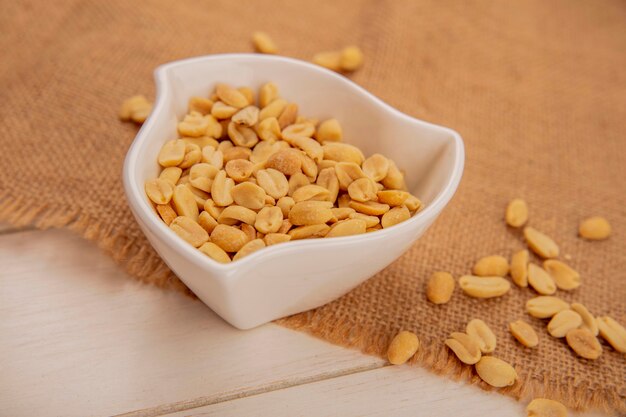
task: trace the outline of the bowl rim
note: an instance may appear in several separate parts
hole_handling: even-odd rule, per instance
[[[330,248],[368,240],[378,240],[397,233],[402,229],[410,228],[418,223],[423,223],[437,216],[447,204],[456,192],[463,173],[465,156],[463,140],[459,134],[452,129],[414,118],[396,109],[349,79],[332,71],[302,60],[281,56],[247,53],[229,53],[200,56],[173,61],[159,66],[154,71],[156,86],[155,102],[153,110],[136,135],[127,152],[123,167],[123,184],[129,205],[138,220],[158,238],[166,243],[187,260],[203,267],[219,275],[227,275],[239,269],[245,268],[267,256],[288,255],[321,245]],[[397,225],[371,233],[324,239],[305,239],[274,245],[259,250],[239,260],[228,263],[220,263],[207,256],[180,238],[155,214],[153,209],[143,198],[143,189],[137,186],[136,175],[136,168],[139,158],[139,150],[147,140],[155,122],[163,111],[170,96],[169,73],[175,68],[193,65],[201,62],[226,60],[235,61],[247,61],[251,60],[280,62],[318,72],[324,76],[336,79],[347,88],[376,104],[380,109],[412,123],[448,132],[453,139],[455,158],[452,172],[447,183],[430,204],[409,219]]]

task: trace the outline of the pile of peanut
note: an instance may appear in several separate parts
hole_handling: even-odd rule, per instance
[[[515,252],[509,260],[501,255],[493,255],[481,258],[475,264],[470,275],[460,276],[459,285],[466,295],[475,298],[488,298],[504,296],[513,286],[505,277],[509,274],[512,282],[519,287],[530,287],[540,295],[528,300],[525,307],[531,317],[548,320],[546,328],[549,335],[556,338],[564,338],[573,352],[584,359],[595,360],[602,354],[602,346],[597,338],[598,334],[618,352],[626,353],[626,329],[609,316],[595,317],[582,303],[569,303],[554,295],[558,290],[569,291],[576,289],[582,284],[580,274],[564,262],[556,259],[560,253],[558,245],[549,236],[527,225],[523,230],[523,235],[528,247],[538,258],[543,260],[541,265],[531,262],[529,249]],[[502,387],[514,384],[517,379],[516,370],[508,363],[491,355],[496,349],[496,336],[486,323],[479,319],[471,319],[463,332],[453,332],[444,342],[462,363],[474,366],[478,376],[491,386]],[[456,283],[452,275],[443,271],[436,271],[426,283],[426,295],[429,301],[435,304],[447,304],[452,297]],[[401,331],[391,342],[388,349],[388,359],[393,364],[400,364],[409,360],[419,349],[419,339],[413,332]],[[582,221],[579,226],[579,236],[586,240],[604,240],[610,236],[611,228],[607,220],[601,217],[592,217]],[[524,347],[533,348],[539,344],[539,338],[532,326],[520,319],[508,324],[508,328],[513,337]],[[532,401],[527,408],[528,416],[565,416],[568,410],[556,401],[538,398]],[[505,220],[508,226],[519,229],[528,222],[528,206],[523,199],[515,199],[508,204],[505,213]]]
[[[421,202],[407,191],[403,174],[392,160],[380,154],[374,154],[366,158],[358,148],[343,142],[342,128],[336,119],[319,121],[299,115],[297,105],[280,97],[277,86],[270,82],[260,88],[257,101],[252,90],[245,87],[237,88],[218,83],[214,93],[207,97],[192,97],[189,102],[189,112],[177,126],[180,138],[165,143],[159,153],[158,162],[163,169],[158,177],[146,182],[145,191],[163,221],[180,237],[214,260],[224,263],[239,259],[267,246],[298,239],[348,236],[388,228],[408,219],[423,206]]]

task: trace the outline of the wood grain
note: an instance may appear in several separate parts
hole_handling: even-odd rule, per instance
[[[249,397],[177,413],[170,415],[175,417],[245,416],[252,417],[259,416],[288,417],[296,415],[300,417],[329,416],[393,417],[418,416],[435,416],[480,417],[488,416],[509,417],[518,417],[525,416],[524,405],[508,397],[492,392],[485,392],[476,387],[446,380],[431,374],[420,368],[404,366],[388,366],[383,368],[344,376]],[[596,417],[600,414],[585,414],[584,417]]]
[[[22,232],[0,236],[0,376],[0,416],[102,416],[142,410],[142,415],[153,415],[238,397],[382,366],[384,361],[334,346],[301,333],[270,325],[244,332],[232,328],[201,303],[179,294],[169,293],[133,282],[94,246],[66,231]]]

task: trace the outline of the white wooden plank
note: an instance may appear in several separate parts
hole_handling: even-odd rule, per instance
[[[133,282],[94,246],[67,231],[49,230],[0,235],[0,416],[73,416],[106,415],[141,410],[140,415],[150,415],[197,406],[382,366],[384,361],[331,345],[303,334],[272,325],[243,332],[230,327],[199,301]]]
[[[525,416],[525,405],[517,402],[509,397],[493,392],[486,392],[474,386],[448,380],[431,374],[420,368],[405,366],[388,366],[383,368],[353,374],[244,398],[171,414],[172,417],[248,416],[298,417],[319,416],[366,417],[444,416],[467,417],[482,417],[486,416],[513,417]],[[602,415],[589,413],[584,417],[597,417]]]

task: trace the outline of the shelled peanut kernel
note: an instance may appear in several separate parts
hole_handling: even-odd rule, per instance
[[[260,87],[257,102],[254,93],[250,88],[218,83],[214,91],[206,97],[190,97],[187,114],[176,124],[180,137],[164,143],[157,160],[162,169],[158,177],[145,182],[146,193],[161,218],[174,231],[209,257],[219,262],[235,261],[265,247],[298,239],[349,236],[391,227],[408,219],[424,207],[419,199],[407,192],[404,176],[393,161],[380,154],[374,154],[367,158],[359,148],[343,142],[344,133],[338,119],[329,119],[320,121],[300,115],[298,104],[281,99],[277,85],[270,82]],[[350,70],[357,68],[362,58],[358,50],[347,50],[342,63]]]

